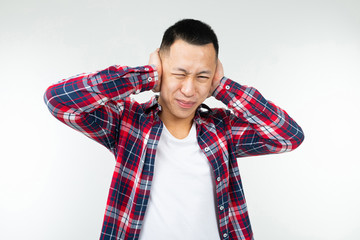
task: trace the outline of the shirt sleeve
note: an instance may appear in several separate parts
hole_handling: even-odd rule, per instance
[[[48,108],[53,116],[62,122],[105,146],[112,152],[115,148],[117,139],[118,129],[124,107],[127,101],[130,101],[129,95],[152,89],[158,84],[158,75],[153,66],[145,66],[132,68],[124,66],[115,65],[103,70],[92,73],[80,74],[61,81],[48,87],[44,95],[44,100]]]
[[[236,156],[241,157],[285,152],[290,151],[298,147],[304,141],[304,135],[300,126],[282,109],[264,98],[255,88],[242,85],[225,77],[224,77],[212,95],[217,99],[223,102],[229,108],[231,113],[229,115],[231,127],[233,145],[235,146]]]

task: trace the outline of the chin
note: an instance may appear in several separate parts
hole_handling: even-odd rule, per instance
[[[188,109],[186,110],[180,109],[176,111],[174,115],[178,118],[180,119],[184,119],[193,118],[195,114],[195,112],[197,108],[197,107],[193,109]]]

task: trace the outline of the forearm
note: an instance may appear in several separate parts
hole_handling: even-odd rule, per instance
[[[260,138],[256,139],[258,143],[262,142],[268,152],[260,152],[259,154],[283,152],[292,150],[300,145],[304,138],[303,132],[300,126],[282,109],[271,102],[266,100],[255,88],[249,87],[242,85],[224,77],[215,91],[213,96],[228,106],[233,112],[234,117],[231,122],[235,125],[234,129],[240,128],[235,124],[248,123],[251,128]],[[236,132],[234,133],[240,135],[245,133],[250,134],[250,130]],[[238,137],[238,143],[245,140]]]
[[[81,74],[64,80],[49,87],[45,92],[44,99],[51,112],[58,111],[90,112],[109,101],[117,101],[125,98],[132,94],[153,89],[157,82],[157,73],[152,66],[148,66],[133,68],[117,66],[112,66],[108,68],[94,73],[86,74]]]

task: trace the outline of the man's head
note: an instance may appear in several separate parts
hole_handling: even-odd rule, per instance
[[[209,25],[198,20],[190,19],[185,19],[179,21],[167,29],[164,34],[160,47],[160,53],[163,54],[169,51],[171,46],[175,41],[180,39],[190,44],[200,46],[212,43],[216,53],[216,57],[218,57],[219,47],[217,37],[215,33]]]
[[[210,91],[215,73],[218,59],[218,43],[216,35],[209,26],[197,20],[186,19],[178,22],[166,30],[160,49],[160,54],[162,65],[161,87],[159,101],[163,109],[160,116],[164,122],[168,121],[181,123],[181,121],[190,122],[193,118],[196,110],[201,103],[211,94]]]

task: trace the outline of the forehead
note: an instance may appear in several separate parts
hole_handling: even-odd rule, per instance
[[[187,69],[212,69],[216,64],[217,59],[215,49],[212,43],[207,44],[202,46],[190,44],[182,40],[176,40],[171,46],[165,57],[164,62],[171,67]]]

